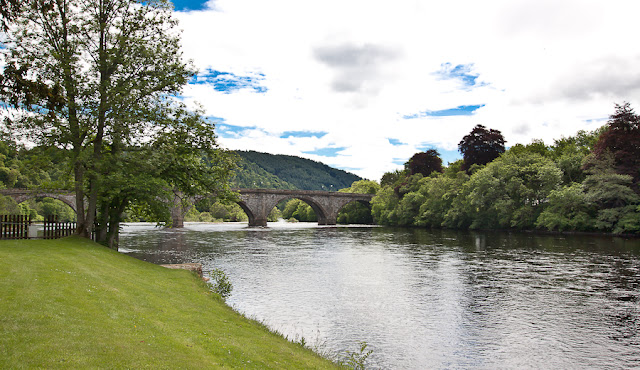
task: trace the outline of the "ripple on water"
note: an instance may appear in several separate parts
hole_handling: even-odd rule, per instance
[[[304,337],[308,342],[323,343],[323,349],[337,353],[356,350],[359,341],[366,341],[374,352],[370,359],[373,368],[604,368],[629,368],[640,365],[640,292],[640,241],[611,238],[542,236],[530,234],[486,233],[393,229],[373,227],[330,228],[306,224],[278,223],[266,228],[247,228],[246,224],[188,224],[184,231],[161,230],[151,225],[126,225],[121,238],[122,252],[157,263],[202,262],[205,271],[221,267],[231,279],[234,289],[229,301],[236,309],[267,324],[292,339]]]

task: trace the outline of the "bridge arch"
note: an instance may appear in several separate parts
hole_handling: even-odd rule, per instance
[[[285,194],[275,195],[271,197],[265,197],[263,206],[268,218],[269,213],[280,203],[284,201],[296,199],[302,201],[311,207],[317,218],[319,224],[322,224],[327,218],[326,212],[318,202],[311,197],[302,195]],[[258,223],[262,222],[261,217],[263,212],[260,212],[256,215],[254,208],[245,201],[241,199],[238,203],[247,215],[249,219],[249,224],[253,226],[258,222]],[[257,207],[262,211],[261,207]],[[267,226],[266,225],[259,225],[261,226]],[[255,220],[257,216],[258,220]]]
[[[70,192],[38,190],[20,189],[0,189],[0,194],[10,197],[18,204],[30,199],[41,198],[47,197],[59,200],[70,207],[77,215],[76,198],[75,193]]]
[[[249,220],[249,226],[266,226],[268,216],[271,211],[280,201],[288,199],[299,199],[310,205],[316,214],[319,225],[335,225],[337,221],[337,216],[340,209],[347,204],[354,201],[369,202],[373,196],[372,194],[364,194],[344,193],[317,191],[283,190],[259,189],[237,189],[242,198],[238,203],[248,216]]]

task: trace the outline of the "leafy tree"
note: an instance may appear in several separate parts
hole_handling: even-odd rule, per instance
[[[588,174],[584,182],[586,199],[597,206],[597,215],[595,221],[595,228],[605,231],[611,231],[615,233],[632,232],[640,232],[640,196],[632,190],[632,178],[628,175],[623,175],[615,172],[614,167],[615,160],[613,154],[606,153],[600,157],[590,156],[585,159],[585,167]]]
[[[408,176],[399,184],[394,187],[394,191],[400,200],[403,196],[412,191],[417,191],[419,187],[418,183],[424,176],[419,173],[417,174]]]
[[[282,213],[282,217],[287,220],[291,219],[295,219],[302,222],[313,222],[317,221],[317,217],[311,206],[299,199],[292,199],[287,202],[285,207]]]
[[[371,202],[372,209],[371,212],[375,222],[380,225],[397,225],[397,216],[395,210],[399,202],[399,199],[392,186],[383,186],[373,198]]]
[[[458,145],[458,149],[462,153],[464,160],[463,169],[469,171],[474,164],[480,165],[484,165],[492,161],[505,151],[505,141],[500,131],[492,129],[487,130],[485,126],[481,125],[477,125],[468,135],[464,136]]]
[[[417,218],[419,215],[420,208],[425,201],[425,196],[419,191],[408,191],[400,200],[396,209],[397,221],[397,225],[408,226],[412,226],[416,224]]]
[[[398,183],[403,179],[404,179],[408,176],[408,172],[405,168],[404,170],[397,170],[390,172],[386,172],[382,177],[380,181],[380,186],[383,187],[389,185],[394,185]]]
[[[129,202],[144,194],[149,194],[145,201],[157,204],[153,199],[167,195],[167,189],[158,185],[174,185],[187,196],[195,190],[187,183],[192,173],[170,172],[176,169],[202,169],[201,153],[204,146],[209,145],[204,152],[212,152],[215,136],[199,141],[190,136],[188,142],[196,147],[181,144],[179,140],[199,131],[213,131],[197,114],[191,114],[173,98],[194,73],[182,60],[176,20],[172,18],[172,5],[166,0],[137,1],[133,0],[74,0],[50,2],[32,0],[10,19],[10,30],[4,52],[6,63],[3,86],[12,84],[21,88],[3,88],[1,92],[7,102],[20,110],[6,121],[11,133],[27,135],[31,140],[43,145],[69,149],[77,201],[79,234],[87,237],[97,218],[102,228],[109,222],[117,234],[117,221]],[[151,146],[168,153],[145,153],[137,157],[153,160],[137,178],[128,178],[143,161],[135,161],[137,148]],[[225,175],[228,166],[217,171],[216,176]],[[169,134],[168,132],[187,125],[188,129]],[[156,177],[169,175],[170,179],[164,183]],[[132,183],[128,189],[120,189],[119,184]],[[159,172],[152,182],[152,166]],[[154,136],[154,144],[148,144],[148,136]],[[167,141],[171,134],[177,141]]]
[[[446,227],[495,228],[531,228],[535,223],[550,192],[556,188],[560,182],[562,174],[552,161],[535,153],[525,153],[518,155],[514,153],[508,152],[482,169],[473,174],[463,187],[446,216],[444,223]]]
[[[100,185],[99,166],[103,156],[105,143],[112,140],[127,143],[155,117],[148,107],[157,107],[162,96],[178,92],[192,73],[180,59],[178,38],[169,33],[175,22],[171,18],[168,4],[156,1],[147,2],[142,7],[137,1],[123,0],[86,1],[77,0],[60,2],[31,1],[12,19],[6,56],[8,68],[30,65],[28,73],[21,76],[26,82],[40,83],[47,80],[49,88],[56,93],[31,101],[16,96],[15,91],[9,91],[12,104],[23,110],[32,110],[39,114],[23,114],[13,121],[11,128],[24,130],[40,143],[71,148],[75,180],[79,228],[81,234],[87,236],[95,218]],[[85,194],[88,199],[87,210],[84,206]],[[85,182],[89,185],[85,193]]]
[[[590,154],[596,143],[603,129],[599,129],[591,132],[581,130],[577,132],[575,136],[563,137],[554,141],[554,145],[549,148],[552,157],[557,165],[563,172],[563,184],[569,185],[575,182],[580,183],[583,181],[586,175],[583,170],[582,163],[585,157]]]
[[[20,0],[0,0],[0,27],[2,31],[8,31],[9,26],[8,22],[15,18],[21,10],[24,5],[24,2]]]
[[[0,215],[15,214],[19,214],[20,212],[18,205],[11,197],[4,196],[0,195]]]
[[[267,221],[270,222],[276,222],[283,218],[282,213],[277,207],[274,207],[270,212],[268,216],[267,217]]]
[[[597,158],[602,158],[608,151],[613,155],[615,168],[617,173],[623,174],[631,176],[636,191],[640,190],[637,185],[640,180],[640,116],[634,112],[629,103],[625,103],[621,105],[616,105],[616,110],[614,114],[610,116],[607,129],[601,134],[594,148],[593,152]]]
[[[189,112],[178,106],[170,118],[160,122],[163,126],[146,143],[131,147],[118,147],[113,145],[104,153],[104,157],[101,180],[104,187],[99,190],[98,239],[110,245],[117,241],[117,229],[123,212],[133,203],[146,208],[146,213],[156,219],[169,221],[168,203],[172,201],[179,202],[185,211],[190,208],[190,199],[199,194],[209,194],[214,191],[217,198],[231,200],[236,199],[228,192],[230,171],[233,167],[233,157],[218,148],[215,140],[214,127],[206,122],[198,112]]]
[[[39,202],[34,201],[32,207],[36,210],[38,214],[44,217],[49,216],[57,216],[58,221],[65,222],[69,222],[76,221],[76,215],[74,211],[70,207],[59,200],[46,197]]]
[[[577,183],[573,183],[556,190],[552,190],[548,197],[548,201],[544,210],[537,219],[536,224],[537,228],[544,228],[549,230],[568,231],[574,230],[581,231],[586,231],[591,229],[594,223],[592,215],[593,205],[589,200],[582,184]]]
[[[356,201],[357,202],[352,202],[346,205],[338,212],[337,223],[344,224],[369,224],[373,223],[373,218],[371,212],[370,206]],[[363,194],[376,194],[381,187],[375,181],[365,180],[361,180],[353,183],[351,187],[339,190],[339,192]]]
[[[426,177],[428,176],[433,172],[443,172],[442,161],[439,155],[438,151],[434,149],[430,149],[425,152],[415,153],[411,158],[404,166],[409,170],[409,174],[412,175],[419,173]]]
[[[433,175],[422,180],[419,191],[425,197],[419,208],[417,217],[414,223],[418,226],[433,227],[442,227],[446,214],[452,206],[453,202],[461,191],[464,184],[470,178],[464,171],[456,172],[455,176],[439,175]]]
[[[371,201],[372,209],[372,215],[377,223],[385,225],[392,225],[407,226],[413,224],[418,213],[419,208],[422,195],[418,193],[420,186],[420,181],[424,178],[420,173],[407,177],[403,183],[395,187],[387,186],[383,187]],[[408,196],[406,200],[403,199]]]
[[[185,221],[206,222],[218,222],[222,221],[227,222],[237,222],[246,221],[248,218],[239,205],[235,203],[224,204],[216,199],[210,202],[204,201],[199,202],[186,213],[185,217]],[[208,205],[204,206],[203,207],[203,203]]]
[[[543,141],[539,139],[533,139],[532,142],[526,145],[516,144],[508,150],[512,153],[518,155],[526,153],[535,153],[543,157],[550,156],[552,153],[549,148],[545,145]]]

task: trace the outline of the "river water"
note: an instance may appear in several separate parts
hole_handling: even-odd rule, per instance
[[[187,224],[184,230],[165,230],[146,224],[126,225],[121,235],[121,252],[155,263],[202,262],[205,272],[217,267],[224,270],[233,284],[233,291],[227,302],[245,315],[259,320],[293,340],[304,339],[309,346],[334,355],[357,350],[363,340],[373,352],[366,362],[369,367],[391,369],[456,368],[640,368],[640,239],[584,236],[555,236],[515,233],[460,232],[372,227],[326,227],[303,223],[271,223],[268,228],[248,228],[246,224],[220,224]]]

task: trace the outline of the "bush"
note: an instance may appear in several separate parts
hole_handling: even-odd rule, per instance
[[[218,294],[225,300],[230,296],[233,288],[232,284],[223,270],[219,269],[213,269],[210,273],[212,288],[211,288],[213,292]]]

